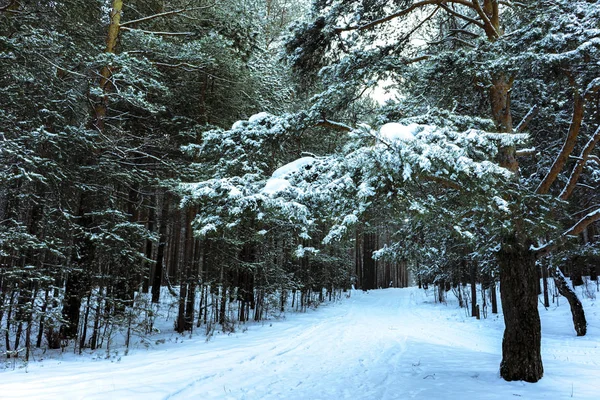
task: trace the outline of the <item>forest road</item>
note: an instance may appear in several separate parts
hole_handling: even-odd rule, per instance
[[[550,332],[545,340],[550,369],[561,373],[551,373],[536,385],[503,381],[498,374],[503,326],[502,318],[496,315],[480,321],[467,317],[465,310],[454,305],[434,304],[433,293],[410,288],[364,292],[353,291],[349,298],[280,320],[253,325],[229,335],[216,335],[207,342],[200,334],[180,343],[167,343],[148,351],[139,349],[115,362],[73,358],[63,362],[45,360],[41,365],[31,364],[28,373],[13,371],[0,373],[0,399],[200,399],[287,399],[362,399],[367,400],[418,399],[503,399],[519,397],[528,399],[563,398],[593,398],[598,392],[593,377],[600,376],[600,350],[593,336],[580,341],[570,340],[570,353],[561,358],[560,348],[570,333],[549,325]],[[572,388],[574,375],[591,384],[583,387]],[[579,358],[568,361],[569,354]],[[592,334],[599,329],[592,325]]]

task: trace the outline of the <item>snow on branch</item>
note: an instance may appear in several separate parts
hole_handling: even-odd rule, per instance
[[[534,105],[525,116],[517,126],[515,129],[515,132],[523,132],[527,127],[531,121],[537,114],[539,110],[538,106]]]
[[[338,122],[328,120],[324,118],[324,119],[321,120],[317,122],[316,126],[320,127],[324,127],[340,131],[349,132],[353,130],[354,129],[345,124]]]
[[[576,185],[583,168],[587,161],[591,153],[600,139],[600,126],[598,128],[585,146],[580,155],[575,166],[572,171],[568,181],[561,193],[559,197],[563,200],[567,200],[572,193]]]
[[[537,259],[547,255],[563,243],[570,237],[576,237],[585,230],[588,226],[597,221],[600,220],[600,208],[599,208],[587,214],[574,225],[562,234],[557,240],[553,240],[539,247],[532,247],[531,250],[535,252]]]
[[[159,13],[148,16],[134,20],[128,21],[120,24],[120,29],[124,29],[124,27],[135,24],[139,23],[144,22],[158,18],[182,13],[192,11],[206,9],[213,7],[217,3],[214,3],[206,6],[185,8]]]
[[[461,4],[473,9],[475,9],[473,2],[466,0],[423,0],[417,2],[406,8],[384,17],[362,25],[355,26],[339,27],[335,28],[335,32],[340,32],[357,30],[361,31],[371,29],[381,24],[406,15],[420,8],[430,5],[439,5],[443,3],[452,3]]]
[[[584,97],[580,95],[576,88],[575,93],[574,105],[572,119],[567,137],[560,152],[555,159],[553,164],[548,172],[536,190],[536,194],[547,194],[551,186],[558,176],[564,167],[575,146],[582,123],[583,119],[585,105]]]
[[[578,222],[565,232],[563,234],[564,237],[571,236],[576,236],[583,232],[588,226],[597,221],[600,220],[600,209],[597,209],[585,215],[582,219],[581,218]]]

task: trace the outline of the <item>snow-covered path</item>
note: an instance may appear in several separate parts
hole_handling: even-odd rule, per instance
[[[253,325],[246,332],[217,336],[207,343],[201,336],[178,343],[165,344],[153,350],[138,350],[116,362],[71,358],[66,361],[48,360],[30,365],[26,374],[23,370],[0,372],[0,398],[5,399],[343,399],[508,399],[518,397],[528,399],[600,399],[600,320],[596,308],[588,309],[589,335],[583,338],[576,338],[570,326],[568,309],[565,304],[554,310],[542,310],[545,377],[536,384],[502,381],[498,375],[503,322],[495,315],[482,322],[469,318],[453,304],[447,306],[433,304],[433,299],[414,289],[387,289],[367,293],[353,292],[350,299],[262,326]]]

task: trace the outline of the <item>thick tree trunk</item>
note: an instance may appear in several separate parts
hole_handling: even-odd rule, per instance
[[[573,290],[568,284],[563,273],[557,268],[555,272],[554,281],[559,293],[568,300],[571,310],[574,327],[578,336],[585,336],[587,331],[587,323],[583,307],[575,292]]]
[[[510,133],[513,132],[513,124],[511,112],[511,106],[510,93],[513,82],[513,78],[506,77],[503,73],[493,79],[488,92],[491,107],[491,113],[497,129],[500,132]],[[518,171],[519,165],[516,156],[516,152],[514,146],[507,146],[499,149],[497,160],[500,165],[515,173]]]
[[[535,256],[529,249],[529,244],[519,242],[517,238],[513,237],[504,242],[497,255],[500,268],[501,300],[504,314],[505,328],[502,346],[502,359],[500,367],[500,374],[507,381],[523,380],[529,382],[536,382],[543,377],[543,369],[541,355],[541,325],[537,305],[537,276]]]

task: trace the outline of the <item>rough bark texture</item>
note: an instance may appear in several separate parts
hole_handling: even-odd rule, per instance
[[[574,327],[578,336],[585,336],[587,332],[587,323],[583,307],[575,292],[573,290],[568,284],[563,273],[559,270],[557,270],[554,277],[554,281],[559,293],[567,299],[571,309]]]
[[[108,108],[108,92],[110,91],[112,71],[110,66],[107,65],[102,68],[100,72],[100,88],[104,94],[99,102],[95,107],[95,118],[94,125],[99,131],[104,131],[105,124]],[[107,34],[105,52],[108,53],[114,53],[117,45],[120,29],[120,22],[123,5],[123,0],[113,0],[110,15],[110,21]]]
[[[513,78],[508,78],[504,75],[500,75],[492,80],[488,95],[490,100],[492,117],[496,125],[498,132],[512,133],[513,129],[513,124],[511,112],[510,92],[513,82]],[[516,150],[514,146],[500,147],[497,158],[500,165],[515,173],[518,171],[519,165],[516,156]]]
[[[534,254],[529,249],[529,245],[520,239],[513,237],[504,242],[498,254],[498,260],[500,268],[501,300],[504,313],[505,328],[502,346],[502,361],[500,367],[500,374],[507,381],[523,380],[529,382],[536,382],[543,377],[543,369],[541,355],[541,325],[537,305],[537,272]]]

